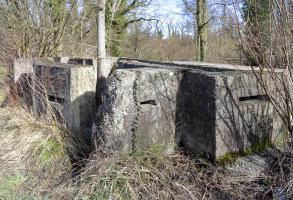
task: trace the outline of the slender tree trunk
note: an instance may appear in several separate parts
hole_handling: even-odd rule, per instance
[[[101,95],[102,89],[105,83],[105,79],[106,79],[103,75],[103,70],[105,67],[106,50],[105,43],[106,34],[105,27],[105,10],[106,0],[98,0],[98,5],[97,20],[97,77],[96,96],[96,101],[97,105],[100,105],[101,101]]]
[[[97,58],[105,58],[106,56],[105,39],[105,6],[106,0],[99,0],[98,3],[97,23]]]
[[[197,60],[202,62],[205,60],[206,52],[206,46],[208,34],[208,19],[207,4],[207,0],[197,0]]]
[[[225,30],[227,27],[227,0],[224,0],[223,3],[223,14],[222,18],[223,16],[222,23],[222,30]]]

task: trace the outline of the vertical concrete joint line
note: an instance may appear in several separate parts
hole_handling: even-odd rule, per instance
[[[135,109],[135,114],[134,119],[132,123],[131,134],[132,132],[131,145],[132,145],[131,148],[133,154],[135,150],[136,133],[138,128],[138,121],[140,109],[140,105],[141,106],[137,96],[138,86],[139,86],[139,82],[141,75],[141,73],[140,72],[136,72],[136,77],[134,81],[133,88],[133,97]]]

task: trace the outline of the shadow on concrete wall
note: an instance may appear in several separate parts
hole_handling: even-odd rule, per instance
[[[78,96],[73,100],[71,102],[69,94],[64,96],[64,98],[59,98],[60,90],[56,91],[53,89],[55,88],[59,89],[59,87],[55,87],[56,83],[46,87],[46,84],[35,81],[34,86],[33,98],[34,100],[34,111],[37,116],[41,117],[58,122],[61,128],[67,127],[66,128],[68,132],[67,143],[68,153],[73,167],[72,174],[74,176],[78,175],[80,171],[86,164],[86,160],[94,149],[94,144],[92,136],[92,127],[94,116],[96,112],[96,100],[95,102],[96,93],[90,91]],[[46,88],[50,88],[48,92]]]
[[[94,149],[94,142],[92,136],[92,127],[95,110],[96,103],[95,102],[95,92],[86,92],[79,96],[71,102],[56,102],[56,99],[48,99],[49,105],[54,112],[54,118],[60,122],[60,124],[64,123],[68,131],[67,144],[68,152],[72,165],[72,176],[74,177],[78,175],[86,164],[87,160]]]
[[[224,84],[225,82],[227,100],[221,98],[221,101],[224,111],[227,115],[225,117],[222,113],[218,112],[219,119],[222,120],[226,128],[221,130],[221,127],[218,127],[219,135],[221,139],[227,148],[229,152],[242,151],[250,146],[263,144],[271,141],[273,134],[273,124],[275,118],[273,108],[269,101],[268,97],[258,83],[253,85],[254,80],[240,81],[240,86],[248,92],[242,96],[237,96],[233,95],[233,91],[229,87],[226,79],[223,79]]]
[[[276,118],[273,108],[264,92],[253,74],[245,74],[246,72],[227,71],[223,72],[195,70],[144,68],[129,68],[117,70],[107,81],[112,87],[107,86],[103,93],[103,101],[94,123],[94,130],[97,141],[101,142],[99,147],[122,152],[132,152],[136,150],[149,150],[155,146],[165,153],[170,153],[177,146],[185,148],[189,151],[212,160],[216,159],[230,152],[240,152],[254,145],[258,145],[269,142],[275,133],[274,126]]]
[[[197,86],[197,81],[205,81],[203,80],[199,80],[190,73],[186,72],[183,76],[179,86],[177,97],[176,110],[176,118],[175,122],[176,126],[176,138],[177,144],[180,148],[207,158],[211,158],[213,153],[216,149],[215,136],[215,127],[216,129],[214,118],[216,110],[215,101],[211,98],[209,98],[213,96],[212,90],[212,86],[214,82],[208,79],[205,82],[205,88],[201,88]]]
[[[254,76],[245,76],[245,79],[240,76],[235,76],[234,80],[225,76],[221,76],[221,85],[216,85],[219,81],[204,75],[198,75],[190,73],[185,73],[180,84],[177,99],[176,122],[177,126],[176,130],[177,144],[187,150],[210,159],[214,160],[228,153],[237,152],[242,152],[246,149],[256,145],[263,145],[270,142],[277,133],[278,130],[274,126],[277,122],[277,118],[272,105],[271,105],[267,96],[261,87],[256,81]],[[236,82],[231,83],[231,79]]]

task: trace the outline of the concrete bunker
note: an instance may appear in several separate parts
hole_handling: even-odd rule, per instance
[[[53,64],[41,62],[35,62],[33,66],[34,73],[33,86],[33,112],[39,115],[49,114],[50,115],[55,115],[57,119],[66,124],[67,128],[72,132],[76,134],[81,132],[85,135],[89,135],[92,123],[92,120],[95,113],[95,99],[96,77],[96,67],[92,65],[68,64],[59,64],[55,63]]]
[[[156,150],[167,154],[173,152],[176,145],[175,138],[175,124],[176,100],[181,74],[175,69],[162,69],[140,68],[123,69],[119,68],[110,75],[107,86],[102,95],[103,103],[99,108],[94,126],[94,132],[98,138],[102,139],[107,150],[112,151],[116,151],[124,153],[130,153],[138,149],[143,150]]]
[[[93,58],[59,57],[52,58],[43,58],[19,59],[14,61],[14,80],[22,89],[25,82],[26,88],[21,97],[24,102],[22,102],[36,114],[36,116],[45,115],[53,117],[63,124],[65,124],[68,129],[75,134],[80,134],[85,138],[89,140],[91,137],[92,124],[96,106],[95,101],[95,94],[97,82],[97,61]],[[107,63],[109,67],[102,72],[107,76],[116,60],[116,58],[107,58]],[[24,100],[26,99],[30,99],[30,101]]]
[[[97,136],[101,137],[106,148],[112,151],[131,152],[138,148],[143,150],[156,148],[165,153],[173,152],[176,147],[181,146],[192,152],[214,160],[228,153],[242,151],[247,148],[260,143],[271,141],[277,134],[280,128],[277,116],[265,93],[250,68],[243,66],[238,66],[182,62],[160,62],[142,61],[127,59],[121,59],[118,63],[118,69],[112,73],[108,80],[108,86],[104,92],[103,97],[104,101],[98,112],[95,124],[95,132]],[[163,77],[162,81],[154,81],[157,77]]]
[[[103,73],[104,80],[97,80],[96,60],[92,59],[64,58],[57,58],[44,61],[34,59],[29,65],[27,72],[34,75],[33,88],[33,111],[39,114],[46,113],[48,104],[56,115],[61,116],[70,131],[84,134],[87,138],[91,138],[91,127],[98,142],[109,152],[131,153],[136,150],[154,150],[169,154],[173,152],[177,147],[183,147],[192,152],[214,160],[230,152],[237,152],[256,144],[273,140],[280,128],[280,121],[277,116],[265,93],[249,67],[217,64],[186,62],[159,62],[127,59],[123,58],[119,59],[109,58],[107,68]],[[98,108],[94,100],[96,87],[99,83],[103,85],[104,89],[102,93],[102,103]],[[15,72],[19,67],[15,66]]]
[[[180,144],[188,149],[192,152],[199,154],[214,160],[219,158],[230,152],[240,152],[252,146],[271,142],[278,134],[280,129],[277,115],[267,96],[252,72],[235,71],[223,72],[203,72],[189,71],[184,74],[180,87],[178,95],[179,102],[178,103],[177,122],[179,125],[177,128],[177,135],[180,139]]]
[[[22,104],[22,105],[26,106],[29,110],[31,110],[33,106],[32,93],[34,89],[32,85],[34,83],[32,82],[34,71],[33,66],[35,62],[50,64],[73,63],[78,64],[90,64],[91,62],[91,65],[96,64],[93,59],[89,58],[81,58],[59,57],[44,57],[42,58],[30,58],[18,59],[14,60],[14,81],[17,87],[17,91],[21,98]]]

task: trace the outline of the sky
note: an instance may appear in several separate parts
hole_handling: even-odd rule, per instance
[[[179,6],[180,2],[179,0],[159,0],[155,1],[158,3],[158,10],[160,13],[168,15],[168,14],[173,13],[178,13],[180,10]]]
[[[182,16],[179,14],[181,13],[180,2],[183,0],[152,0],[152,3],[150,7],[144,8],[143,7],[141,11],[138,12],[140,13],[146,18],[150,18],[159,19],[160,22],[159,25],[162,30],[164,35],[166,35],[167,31],[167,24],[170,24],[172,21],[172,24],[176,24],[178,22],[182,21]],[[83,6],[79,6],[79,11],[83,10]]]
[[[160,20],[165,21],[175,20],[181,17],[180,16],[179,14],[181,10],[179,6],[180,4],[180,0],[154,0],[154,3],[153,8],[149,9],[151,10],[154,9],[160,19]]]
[[[181,13],[180,2],[182,0],[153,0],[152,6],[143,11],[148,13],[146,17],[151,18],[155,18],[160,20],[160,21],[159,25],[165,36],[167,33],[167,25],[171,23],[172,21],[172,24],[175,24],[181,21],[182,21],[182,15],[179,14]]]

